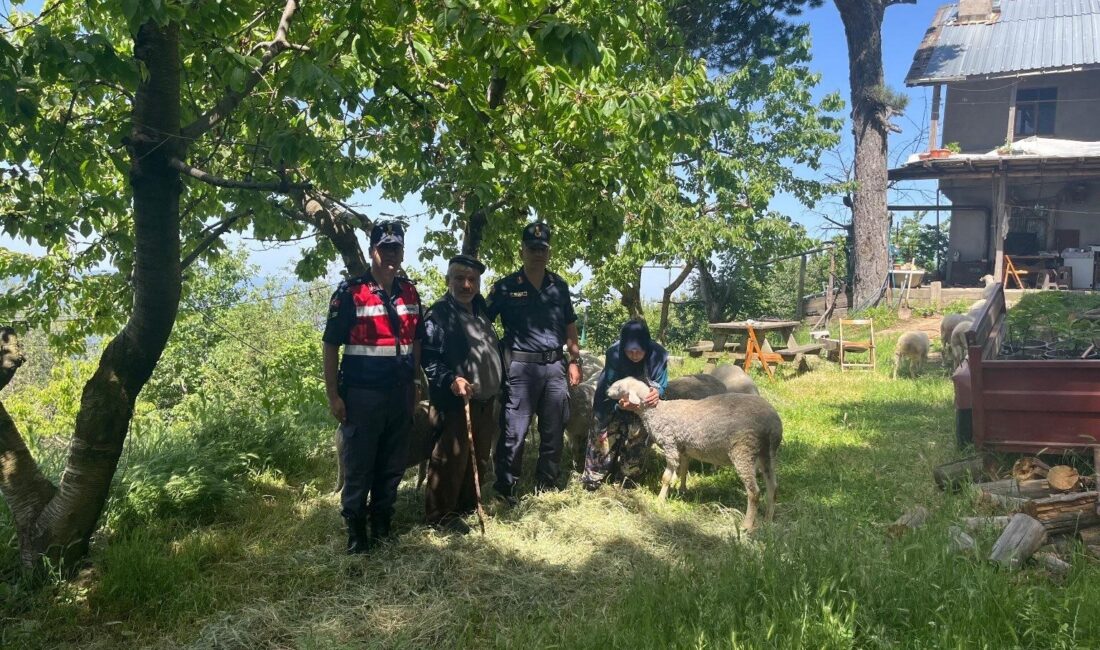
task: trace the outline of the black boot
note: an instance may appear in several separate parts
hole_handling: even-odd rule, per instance
[[[366,530],[366,520],[363,518],[347,518],[348,534],[348,542],[346,550],[346,554],[361,554],[365,553],[369,550],[371,545]]]
[[[391,534],[391,517],[379,517],[371,519],[371,532],[369,542],[372,547],[385,541]]]

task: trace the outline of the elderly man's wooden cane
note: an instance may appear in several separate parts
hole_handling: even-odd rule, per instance
[[[476,502],[476,507],[481,533],[485,535],[485,522],[480,493],[480,485],[473,431],[469,397],[464,394],[465,414],[469,446],[469,457],[473,472],[474,487]]]

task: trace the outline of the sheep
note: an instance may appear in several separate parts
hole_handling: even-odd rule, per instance
[[[668,400],[696,400],[715,395],[727,393],[726,385],[719,379],[709,374],[700,373],[681,377],[668,382],[663,399]]]
[[[968,309],[968,315],[972,318],[977,318],[988,303],[987,299],[983,298],[976,301],[972,303]]]
[[[944,366],[948,368],[954,368],[956,364],[950,347],[951,337],[953,330],[960,322],[973,320],[968,315],[962,314],[948,314],[943,317],[940,326],[940,337]]]
[[[661,401],[656,406],[642,409],[639,413],[643,427],[664,454],[666,462],[659,499],[665,500],[674,476],[679,475],[681,491],[685,488],[689,458],[719,465],[732,465],[745,486],[748,501],[742,526],[749,531],[755,526],[760,491],[756,479],[757,466],[762,471],[767,487],[766,521],[773,520],[777,485],[775,473],[776,454],[782,441],[782,421],[773,407],[759,395],[727,393],[698,400]],[[616,399],[627,398],[631,403],[642,405],[649,390],[648,385],[633,378],[625,378],[612,384],[608,390],[609,397]]]
[[[569,388],[569,406],[570,414],[565,426],[565,434],[569,442],[574,466],[578,471],[583,470],[587,442],[591,428],[594,426],[594,401],[596,386],[599,375],[595,374],[589,380]]]
[[[965,319],[957,324],[952,333],[950,339],[950,346],[954,367],[958,366],[966,357],[968,349],[968,344],[966,338],[966,333],[973,324],[973,319]]]
[[[427,463],[431,455],[442,422],[439,412],[424,399],[416,405],[413,415],[413,422],[409,432],[409,448],[406,467],[418,466],[418,476],[417,489],[421,487],[426,475]],[[345,470],[343,462],[343,437],[340,426],[335,429],[334,440],[338,470],[337,481],[334,492],[339,493],[342,489],[345,479]]]
[[[982,278],[984,285],[981,297],[984,300],[988,300],[994,296],[999,288],[999,287],[992,275],[987,275]]]
[[[712,369],[710,374],[724,383],[727,392],[731,393],[754,394],[759,394],[757,387],[749,375],[739,366],[731,364],[719,364]]]
[[[895,347],[893,379],[897,378],[899,367],[903,358],[907,360],[909,371],[912,376],[919,374],[927,358],[930,346],[930,342],[927,334],[919,331],[903,333],[899,338]]]

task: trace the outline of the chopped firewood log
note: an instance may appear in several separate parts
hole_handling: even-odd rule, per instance
[[[1043,544],[1046,534],[1044,527],[1040,522],[1024,513],[1016,513],[1012,518],[1000,537],[994,545],[989,559],[1008,568],[1016,569],[1024,562]]]
[[[1026,513],[1042,523],[1049,534],[1072,533],[1077,530],[1100,525],[1100,516],[1095,509],[1099,492],[1091,492],[1079,492],[1055,495],[1047,498],[1032,500],[1020,507],[1020,512]]]
[[[936,467],[933,472],[933,477],[936,484],[941,490],[956,490],[967,482],[977,482],[995,479],[997,475],[997,466],[996,459],[990,454],[981,454]]]
[[[1051,573],[1059,576],[1064,575],[1071,569],[1071,565],[1060,558],[1056,554],[1050,553],[1040,553],[1035,555],[1035,559],[1037,563]]]
[[[977,500],[980,505],[986,505],[1011,512],[1019,511],[1030,499],[1023,497],[1011,496],[983,491],[978,493]]]
[[[927,520],[930,515],[929,511],[923,506],[915,506],[904,513],[894,522],[887,527],[888,533],[895,537],[899,537],[909,531],[917,528],[923,525]]]
[[[1052,491],[1047,480],[1042,479],[1019,481],[1015,479],[1004,479],[995,481],[972,484],[971,490],[975,492],[982,492],[1007,496],[1029,498],[1041,498],[1052,495]]]
[[[1095,526],[1093,527],[1078,529],[1077,534],[1078,537],[1085,546],[1096,546],[1100,547],[1100,527]]]
[[[952,553],[964,553],[973,552],[977,547],[976,541],[969,535],[957,526],[950,526],[948,530],[949,542],[949,548]]]
[[[1022,481],[1043,478],[1047,476],[1050,466],[1038,458],[1034,457],[1023,457],[1015,461],[1012,470],[1012,474],[1015,479]]]
[[[1047,479],[1052,489],[1065,492],[1076,488],[1079,482],[1080,477],[1076,469],[1072,467],[1064,465],[1056,465],[1048,471]]]
[[[1088,545],[1084,548],[1087,554],[1094,558],[1100,559],[1100,545]]]
[[[986,528],[1002,529],[1010,522],[1011,516],[990,516],[988,517],[965,517],[960,521],[965,529],[974,531]]]

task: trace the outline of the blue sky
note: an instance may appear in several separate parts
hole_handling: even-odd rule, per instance
[[[915,51],[942,0],[920,0],[916,5],[894,5],[886,11],[883,29],[883,55],[886,83],[894,89],[906,91],[911,97],[906,115],[895,120],[903,132],[891,137],[891,167],[896,164],[895,156],[911,152],[912,146],[926,127],[930,110],[930,90],[926,88],[905,89],[903,81]],[[810,25],[812,44],[812,68],[822,76],[814,95],[819,98],[838,90],[847,103],[849,92],[847,49],[841,20],[834,5],[828,0],[823,6],[806,12],[802,19]],[[353,200],[365,214],[376,217],[383,213],[404,216],[410,223],[406,246],[408,261],[414,262],[429,222],[418,201],[410,199],[398,204],[381,199],[375,190],[354,196]],[[264,275],[289,275],[298,246],[266,250],[255,241],[238,241],[250,250],[253,262],[259,265]],[[771,208],[788,215],[807,226],[811,234],[821,235],[822,218],[790,197],[777,197]],[[656,298],[675,271],[654,270],[644,272],[642,292],[645,298]],[[852,140],[850,131],[846,125],[839,149],[845,159],[851,160]],[[895,194],[890,202],[924,202],[928,197]],[[23,5],[22,10],[37,12],[42,0],[31,0]],[[0,244],[26,250],[27,246],[0,238]],[[836,208],[835,204],[818,206],[820,210],[830,213]],[[331,277],[338,278],[338,269],[333,265]],[[835,166],[836,161],[831,158],[824,163]],[[806,175],[814,175],[813,170],[803,170]],[[0,6],[9,4],[0,0]]]

